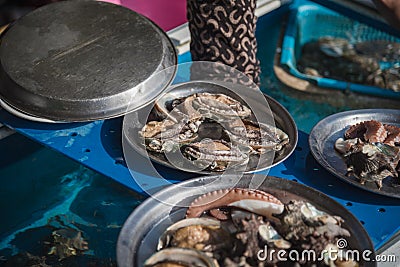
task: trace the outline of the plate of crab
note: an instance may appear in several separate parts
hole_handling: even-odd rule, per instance
[[[309,142],[311,151],[316,160],[327,170],[339,178],[353,185],[365,190],[379,194],[397,198],[400,198],[400,110],[390,109],[364,109],[362,110],[355,110],[338,113],[327,117],[319,122],[312,130],[309,137]]]
[[[206,174],[212,174],[231,171],[249,173],[270,168],[285,160],[294,150],[297,143],[297,128],[293,119],[286,109],[273,99],[263,93],[258,89],[235,90],[234,86],[202,81],[194,81],[175,85],[157,99],[150,110],[141,109],[135,117],[125,116],[124,127],[126,124],[125,136],[129,144],[134,150],[160,164],[173,168],[185,171]],[[130,121],[142,120],[136,124]]]
[[[371,259],[375,253],[369,236],[359,221],[344,207],[321,192],[296,182],[271,176],[247,174],[241,177],[234,175],[205,176],[189,180],[163,189],[144,202],[129,216],[120,233],[117,245],[117,257],[118,265],[123,267],[134,266],[200,266],[204,267],[233,266],[376,266],[376,263],[358,255],[356,251],[367,251]],[[257,185],[257,189],[250,189],[250,185]]]

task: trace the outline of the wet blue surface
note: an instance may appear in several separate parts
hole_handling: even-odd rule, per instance
[[[116,241],[120,229],[126,218],[136,206],[142,202],[144,197],[133,192],[110,179],[86,168],[55,151],[37,146],[34,152],[18,157],[19,160],[0,169],[0,176],[3,182],[0,192],[0,210],[2,214],[0,238],[0,265],[6,264],[6,260],[12,255],[25,251],[35,255],[48,257],[47,263],[53,266],[114,266]],[[71,257],[59,262],[57,257],[53,257],[48,254],[53,245],[51,235],[54,230],[67,228],[81,231],[85,240],[89,243],[89,249],[84,256]],[[35,146],[35,144],[23,137],[15,135],[4,141],[23,143],[28,146]],[[17,265],[13,264],[7,266],[25,266],[25,264]],[[9,153],[16,154],[16,150]],[[0,146],[3,148],[3,141]]]
[[[0,177],[3,182],[0,192],[0,212],[7,218],[0,221],[0,265],[4,265],[12,255],[25,251],[38,256],[46,256],[53,266],[115,266],[115,249],[118,233],[126,218],[145,197],[123,186],[124,185],[140,192],[141,188],[133,180],[123,161],[121,146],[121,118],[98,122],[61,125],[52,125],[29,122],[14,117],[4,111],[0,111],[0,121],[16,128],[19,132],[36,140],[52,150],[36,144],[19,135],[9,137],[1,142],[2,157],[7,164],[0,164]],[[400,201],[368,193],[342,182],[320,168],[309,152],[307,138],[312,127],[321,119],[336,112],[351,109],[351,107],[336,107],[298,96],[283,88],[273,73],[273,61],[279,36],[287,9],[282,9],[259,19],[257,31],[260,58],[262,65],[262,90],[283,104],[295,119],[299,129],[299,144],[294,154],[286,161],[271,170],[268,174],[300,182],[325,192],[344,205],[363,223],[377,247],[400,226],[397,219],[400,215]],[[89,250],[82,256],[75,256],[59,261],[55,257],[48,254],[52,246],[51,233],[60,228],[79,230],[83,233],[83,237],[89,244]],[[179,176],[182,180],[191,177],[162,167],[157,168],[174,182]],[[25,144],[20,148],[13,150],[9,143]],[[186,54],[180,57],[181,62],[187,61],[190,57]],[[59,153],[54,150],[62,151],[67,157]],[[10,157],[16,158],[12,162],[8,161]],[[106,176],[114,178],[118,183]]]

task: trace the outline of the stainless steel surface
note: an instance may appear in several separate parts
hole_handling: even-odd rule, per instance
[[[246,173],[250,173],[263,170],[268,169],[282,162],[292,154],[296,146],[298,139],[297,127],[293,119],[287,110],[275,100],[264,94],[265,101],[258,99],[261,94],[254,94],[253,99],[250,89],[246,94],[251,102],[249,106],[257,109],[262,114],[264,119],[272,116],[276,126],[288,134],[289,138],[289,143],[280,151],[275,154],[273,160],[270,154],[259,156],[255,154],[251,155],[249,162],[245,170]],[[231,91],[219,85],[210,83],[198,82],[191,82],[183,84],[177,86],[166,94],[161,96],[161,98],[173,99],[190,95],[201,92],[218,93],[222,93],[230,96],[240,101],[236,95]],[[145,157],[149,157],[153,161],[168,167],[175,168],[163,154],[146,150],[143,142],[138,133],[147,121],[142,121],[138,124],[134,124],[124,121],[124,124],[131,128],[126,129],[125,134],[128,142],[133,149]],[[217,173],[207,170],[197,171],[195,173],[210,174]],[[138,113],[137,118],[147,119],[148,115]],[[124,120],[131,120],[131,116],[127,115]],[[268,108],[264,103],[268,103],[271,113]]]
[[[383,260],[376,265],[379,267],[398,267],[400,264],[400,257],[399,253],[400,249],[400,238],[399,234],[397,234],[392,238],[394,239],[389,240],[386,245],[385,245],[378,251],[377,252]]]
[[[345,130],[347,130],[349,126],[367,120],[376,120],[385,123],[400,126],[400,110],[392,109],[365,109],[363,110],[356,110],[339,113],[327,117],[319,122],[312,130],[309,137],[309,143],[311,151],[316,160],[326,169],[340,179],[360,188],[371,192],[396,198],[400,198],[400,188],[398,179],[389,177],[383,180],[383,186],[379,191],[375,183],[367,182],[362,186],[354,176],[347,177],[345,174],[347,173],[347,167],[341,155],[334,148],[334,144],[337,139],[341,137],[343,138]]]
[[[142,266],[145,259],[155,252],[158,239],[161,233],[170,225],[174,222],[183,218],[186,210],[185,206],[189,205],[195,198],[202,194],[216,190],[235,187],[249,187],[249,183],[251,176],[247,175],[238,181],[238,177],[234,176],[210,176],[197,178],[175,185],[166,188],[144,202],[128,217],[119,235],[117,246],[117,262],[120,267]],[[339,215],[345,220],[344,227],[350,230],[352,237],[347,239],[349,247],[362,251],[369,250],[373,251],[373,245],[361,223],[346,209],[338,203],[322,193],[304,185],[288,180],[272,177],[266,177],[262,175],[255,175],[254,178],[263,181],[259,189],[273,194],[285,203],[295,199],[303,199],[308,201],[320,209],[332,214]],[[363,266],[376,266],[376,262],[365,262]],[[172,206],[164,203],[175,203]]]
[[[170,82],[175,74],[173,68],[163,76],[158,75],[157,82],[151,79],[152,75],[166,68],[176,64],[176,56],[174,48],[166,34],[148,19],[124,7],[100,1],[64,1],[47,5],[36,10],[23,17],[7,29],[3,34],[0,49],[0,96],[9,105],[25,114],[57,121],[83,121],[110,118],[121,115],[140,107],[154,99]]]
[[[12,107],[2,100],[0,98],[0,106],[5,110],[11,114],[12,114],[15,116],[28,120],[37,122],[50,123],[63,123],[60,121],[56,121],[52,120],[29,115],[18,110]]]

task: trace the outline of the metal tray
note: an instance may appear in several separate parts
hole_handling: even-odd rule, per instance
[[[127,219],[120,233],[117,244],[117,259],[118,265],[122,267],[141,266],[148,257],[155,252],[159,236],[170,225],[184,217],[186,211],[186,207],[197,197],[202,194],[216,190],[237,187],[245,188],[249,187],[252,176],[247,175],[238,180],[238,176],[213,176],[201,177],[168,187],[154,195],[141,204]],[[374,252],[372,243],[367,233],[359,221],[346,209],[338,203],[319,191],[295,182],[289,180],[261,175],[255,175],[254,179],[263,181],[259,189],[272,194],[279,198],[282,202],[286,203],[292,200],[305,200],[316,206],[316,207],[329,213],[341,216],[345,221],[343,226],[351,232],[351,238],[348,238],[348,247],[362,251],[369,250]],[[376,266],[376,262],[364,262],[364,266]]]
[[[11,114],[20,118],[21,118],[32,121],[46,123],[62,123],[64,122],[59,122],[48,119],[38,117],[26,114],[20,111],[19,111],[12,107],[7,104],[7,103],[0,99],[0,107],[2,108]]]
[[[171,81],[175,75],[177,58],[174,47],[166,34],[151,21],[135,12],[121,6],[99,1],[63,1],[50,4],[37,9],[18,20],[4,31],[1,36],[0,53],[0,98],[9,106],[23,114],[55,121],[88,121],[116,117],[138,108],[154,100]],[[171,68],[155,79],[151,78],[165,68]]]
[[[297,127],[293,119],[289,113],[285,108],[272,98],[260,92],[251,93],[251,88],[246,94],[246,100],[251,106],[256,108],[261,116],[265,118],[272,116],[276,126],[286,132],[290,139],[288,144],[280,151],[274,155],[270,155],[266,154],[261,156],[255,155],[251,155],[248,163],[244,171],[246,173],[250,173],[263,170],[268,169],[282,162],[292,154],[296,146],[298,139]],[[144,140],[140,138],[138,133],[147,121],[142,121],[133,125],[130,121],[139,118],[146,120],[148,115],[140,112],[147,112],[143,109],[137,111],[139,114],[133,116],[129,113],[124,119],[124,131],[124,135],[130,147],[142,155],[149,158],[153,161],[165,166],[181,170],[205,174],[216,174],[216,172],[205,170],[200,171],[198,170],[187,169],[170,163],[164,154],[145,150]],[[233,91],[227,89],[222,85],[200,81],[179,84],[172,88],[165,94],[159,98],[173,99],[201,92],[218,93],[223,93],[236,99],[242,101]],[[265,101],[260,101],[259,96],[264,96]],[[271,112],[265,104],[268,103]]]
[[[344,132],[351,125],[368,120],[375,120],[393,125],[400,126],[400,110],[392,109],[363,109],[343,112],[332,115],[320,121],[312,130],[309,137],[309,143],[311,152],[315,159],[326,169],[338,178],[362,189],[378,194],[398,198],[400,198],[400,186],[392,186],[400,183],[391,177],[389,177],[383,180],[383,186],[379,191],[375,183],[367,182],[363,185],[353,176],[348,177],[346,176],[347,168],[342,156],[334,148],[334,144],[337,139],[344,136]]]

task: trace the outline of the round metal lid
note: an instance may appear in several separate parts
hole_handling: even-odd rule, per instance
[[[124,7],[99,1],[67,1],[55,3],[39,8],[20,19],[3,34],[0,47],[0,97],[12,107],[29,115],[60,121],[85,121],[115,117],[136,109],[152,101],[170,82],[175,74],[175,68],[160,75],[155,75],[161,70],[176,65],[176,55],[173,45],[164,32],[148,19]]]

